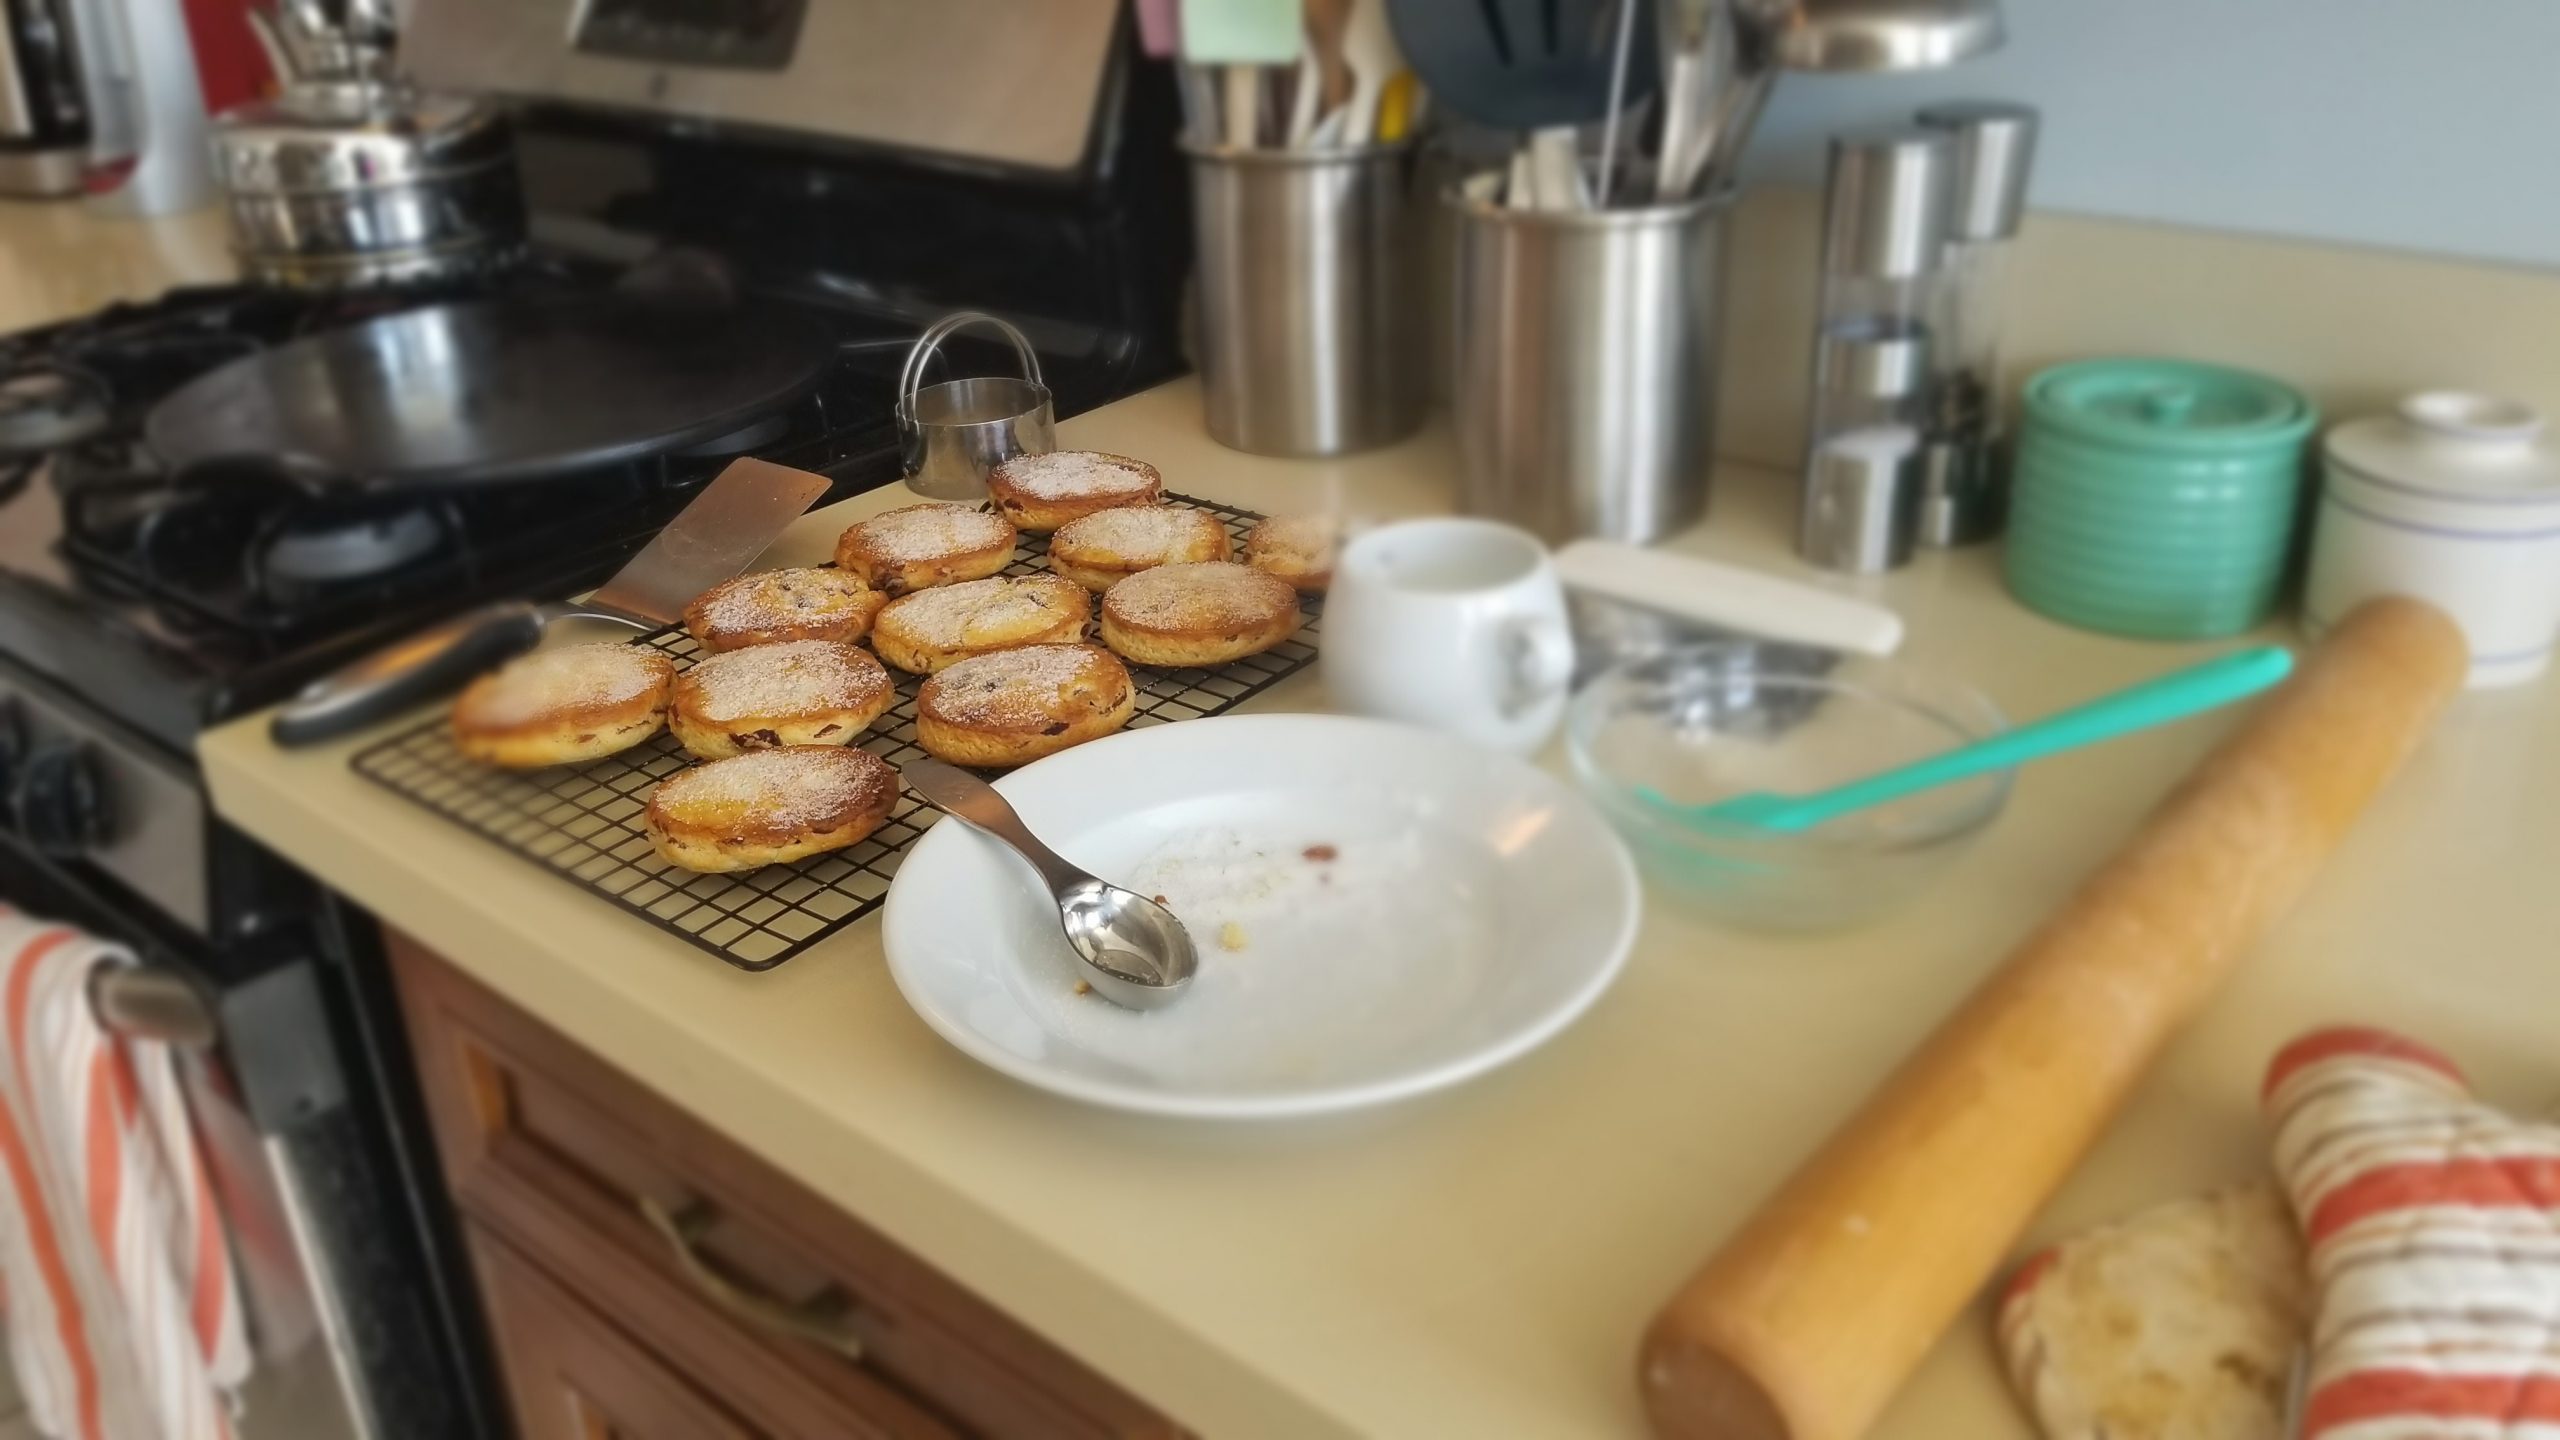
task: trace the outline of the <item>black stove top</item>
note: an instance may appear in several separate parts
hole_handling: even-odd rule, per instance
[[[1183,168],[1171,142],[1177,107],[1162,67],[1134,67],[1114,96],[1088,172],[1051,183],[932,166],[904,157],[533,105],[514,116],[533,250],[520,265],[436,291],[327,297],[238,286],[191,288],[0,340],[0,692],[33,675],[94,719],[183,761],[203,728],[275,701],[352,657],[488,598],[565,596],[603,580],[734,456],[747,454],[828,474],[839,496],[896,478],[893,388],[909,344],[935,318],[961,308],[1000,313],[1028,334],[1062,419],[1161,377],[1177,367],[1178,292],[1189,265]],[[668,432],[673,449],[517,480],[387,493],[369,477],[319,476],[263,454],[166,466],[144,437],[155,404],[215,369],[303,338],[432,303],[476,300],[575,309],[593,297],[652,293],[790,310],[826,328],[838,347],[826,377],[707,441],[694,426]],[[971,329],[943,350],[948,376],[1014,372],[1011,349]],[[0,771],[7,771],[7,701],[0,695]],[[629,456],[640,449],[589,446],[576,454]]]
[[[841,346],[828,378],[814,391],[719,438],[677,452],[522,482],[375,497],[321,483],[261,456],[170,471],[142,438],[152,405],[189,380],[263,347],[452,295],[325,299],[242,287],[204,287],[113,308],[68,324],[0,340],[0,655],[36,671],[180,753],[203,727],[273,701],[343,660],[474,602],[503,595],[563,595],[603,579],[731,458],[745,453],[830,475],[840,495],[896,478],[893,389],[909,336],[855,311],[823,311]],[[1043,354],[1063,414],[1108,397],[1120,369],[1106,344],[1085,353]],[[566,262],[536,265],[470,292],[475,299],[599,291],[610,277]],[[958,363],[1001,363],[963,348]]]

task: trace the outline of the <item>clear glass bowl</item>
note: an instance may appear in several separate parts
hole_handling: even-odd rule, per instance
[[[1675,808],[1762,790],[1788,794],[1824,789],[2001,732],[2007,721],[1987,697],[1967,686],[1903,664],[1747,642],[1689,647],[1613,666],[1577,693],[1566,719],[1568,752],[1578,781],[1631,846],[1653,885],[1721,919],[1751,928],[1802,931],[1840,928],[1875,918],[1921,891],[2000,812],[2015,772],[2003,770],[1920,793],[1795,835],[1687,816]]]

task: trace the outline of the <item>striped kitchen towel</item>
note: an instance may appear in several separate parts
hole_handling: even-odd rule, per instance
[[[5,1295],[10,1357],[35,1426],[58,1440],[221,1440],[231,1434],[230,1396],[250,1370],[245,1324],[222,1223],[187,1115],[173,1057],[162,1046],[121,1040],[98,1027],[87,1003],[87,980],[96,966],[132,961],[120,948],[0,905],[0,1212],[0,1295]]]
[[[2274,1158],[2302,1229],[2318,1298],[2303,1436],[2323,1440],[2550,1440],[2560,1436],[2560,1127],[2523,1122],[2476,1101],[2459,1069],[2434,1050],[2384,1030],[2342,1028],[2313,1032],[2288,1045],[2269,1066],[2261,1101],[2273,1129]]]

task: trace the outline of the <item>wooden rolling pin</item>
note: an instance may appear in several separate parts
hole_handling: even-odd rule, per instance
[[[1864,1431],[1918,1360],[1979,1290],[2035,1212],[2091,1144],[2168,1038],[2209,999],[2243,950],[2287,910],[2360,811],[2409,754],[2467,671],[2464,639],[2445,615],[2415,601],[2388,598],[2361,607],[2158,807],[2126,845],[2006,961],[1668,1303],[1644,1340],[1639,1379],[1657,1433],[1680,1440],[1848,1440]]]

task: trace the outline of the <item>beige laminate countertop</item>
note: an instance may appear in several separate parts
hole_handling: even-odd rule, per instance
[[[1930,896],[1881,924],[1834,938],[1776,939],[1734,934],[1653,903],[1625,977],[1578,1025],[1524,1061],[1446,1095],[1328,1122],[1222,1126],[1124,1117],[1046,1097],[983,1069],[937,1040],[904,1006],[884,971],[876,919],[765,975],[742,974],[351,774],[348,743],[279,754],[254,718],[211,734],[201,748],[218,804],[230,819],[603,1056],[1210,1436],[1601,1436],[1640,1433],[1631,1361],[1641,1327],[1664,1296],[1990,965],[2112,847],[2228,721],[2209,720],[2046,763],[2022,778],[2006,814]],[[2388,1021],[2452,1049],[2494,1098],[2540,1107],[2560,1091],[2549,1040],[2560,984],[2550,951],[2560,827],[2560,700],[2550,686],[2468,697],[2347,842],[2305,903],[2166,1060],[2037,1226],[2050,1234],[2257,1170],[2263,1161],[2250,1099],[2264,1059],[2299,1028],[2346,1017]],[[2023,611],[1999,589],[1992,551],[1930,555],[1869,589],[1910,621],[1907,659],[1969,677],[2014,715],[2035,714],[2182,661],[2194,651],[2077,633]],[[1061,443],[1148,457],[1176,488],[1270,511],[1341,504],[1359,516],[1444,509],[1455,462],[1443,431],[1338,464],[1252,459],[1211,443],[1186,380],[1066,423]],[[1979,1440],[2023,1435],[1978,1314],[1947,1335],[1878,1433]],[[1784,550],[1784,478],[1737,470],[1720,475],[1711,519],[1673,548],[1802,573]],[[767,560],[809,563],[848,520],[906,499],[893,488],[806,518]],[[1274,689],[1254,709],[1322,709],[1321,680],[1310,673]]]
[[[0,200],[0,335],[82,315],[116,301],[147,299],[175,286],[229,281],[237,273],[228,249],[226,219],[218,207],[150,219],[130,220],[101,217],[76,200]]]

